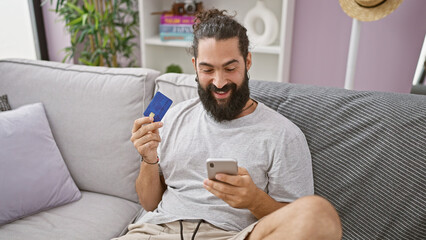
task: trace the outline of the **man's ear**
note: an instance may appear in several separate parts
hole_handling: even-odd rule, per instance
[[[248,52],[248,54],[246,60],[246,65],[247,71],[249,71],[251,67],[252,63],[252,57],[251,52]]]
[[[192,61],[195,72],[197,72],[196,63],[195,57],[192,57]]]

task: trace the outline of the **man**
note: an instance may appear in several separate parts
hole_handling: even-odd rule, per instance
[[[313,194],[313,180],[310,153],[304,136],[300,129],[283,116],[250,98],[248,83],[248,73],[252,63],[246,29],[223,11],[213,9],[198,15],[194,27],[193,56],[192,60],[197,76],[199,98],[189,100],[177,105],[169,111],[164,119],[164,123],[154,122],[152,118],[137,119],[134,124],[131,139],[142,158],[139,176],[136,182],[136,188],[141,204],[148,212],[136,224],[129,225],[129,233],[121,239],[182,239],[192,237],[198,239],[341,239],[341,227],[337,212],[325,199],[315,196],[308,196]],[[238,159],[238,175],[216,174],[217,181],[206,179],[206,158],[225,157]]]

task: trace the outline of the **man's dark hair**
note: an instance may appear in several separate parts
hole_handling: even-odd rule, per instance
[[[240,52],[243,57],[245,62],[247,58],[248,52],[249,42],[246,28],[236,21],[233,16],[227,15],[227,10],[209,9],[211,10],[204,11],[197,14],[193,28],[194,36],[193,43],[191,49],[191,53],[195,59],[197,59],[198,53],[198,44],[200,39],[207,38],[214,38],[217,40],[224,40],[229,39],[234,37],[238,37],[239,43],[239,48]]]

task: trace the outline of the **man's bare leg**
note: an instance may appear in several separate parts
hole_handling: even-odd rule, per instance
[[[339,216],[337,212],[329,202],[323,198],[318,196],[308,196],[299,199],[288,205],[270,214],[262,219],[256,226],[248,237],[249,240],[266,239],[325,239],[329,240],[342,238],[342,230]]]

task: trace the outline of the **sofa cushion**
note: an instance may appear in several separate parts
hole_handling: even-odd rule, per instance
[[[250,85],[252,97],[274,109],[294,122],[304,132],[311,151],[314,177],[315,193],[331,201],[338,211],[343,225],[344,239],[423,239],[426,234],[425,224],[426,214],[425,202],[426,196],[426,145],[426,96],[405,94],[359,91],[258,81],[251,80]]]
[[[155,81],[155,92],[159,91],[170,98],[173,102],[172,107],[178,103],[188,99],[190,99],[198,96],[197,89],[197,84],[195,81],[195,74],[186,74],[169,73],[159,76]]]
[[[78,200],[81,197],[80,192],[73,181],[54,140],[47,120],[42,103],[37,103],[29,105],[22,106],[14,110],[0,113],[0,193],[0,225],[13,221],[19,218]]]
[[[36,102],[41,102],[45,105],[46,115],[49,120],[53,135],[71,174],[79,189],[89,191],[113,195],[137,202],[138,200],[135,190],[135,182],[139,169],[139,155],[130,140],[132,127],[134,120],[140,117],[152,97],[154,90],[154,79],[160,74],[155,70],[136,68],[110,68],[75,65],[43,61],[21,60],[0,60],[0,89],[8,94],[9,102],[13,108],[26,104]]]
[[[135,218],[140,209],[140,205],[124,199],[96,193],[82,191],[82,198],[78,201],[40,213],[28,217],[0,227],[0,239],[15,240],[29,239],[34,240],[56,239],[67,240],[87,240],[110,239],[118,236],[127,229],[127,225]]]
[[[0,97],[0,111],[6,111],[11,110],[11,108],[8,102],[8,99],[6,94],[1,96]]]

